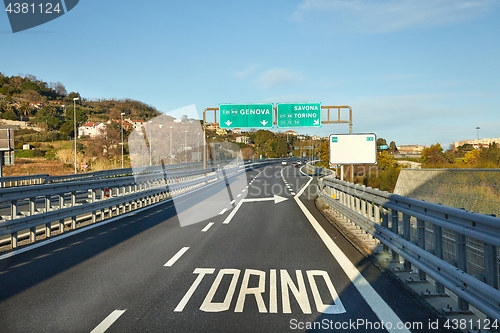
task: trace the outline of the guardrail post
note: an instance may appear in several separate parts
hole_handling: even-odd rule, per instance
[[[434,225],[433,228],[433,233],[434,255],[440,259],[443,259],[443,236],[442,227]],[[435,286],[436,290],[435,288],[437,294],[445,294],[445,289],[444,285],[438,282],[436,282]]]
[[[45,212],[48,212],[50,209],[51,211],[51,200],[50,202],[51,197],[50,195],[46,195],[45,198]],[[45,224],[45,237],[48,238],[51,236],[51,222]]]
[[[17,217],[18,211],[18,200],[12,200],[11,203],[10,211],[11,217],[10,215],[11,220],[13,220]]]
[[[64,224],[65,220],[64,219],[60,219],[59,222],[59,232],[60,234],[64,233]]]
[[[12,249],[13,249],[17,248],[18,244],[18,233],[17,231],[11,234],[11,245]]]
[[[410,220],[411,216],[407,214],[403,214],[403,237],[405,240],[410,241],[411,239],[411,234],[410,236],[411,228],[410,230],[411,226]],[[406,259],[404,259],[404,269],[407,270],[411,270],[411,262]]]
[[[30,216],[34,215],[36,203],[36,198],[32,198],[29,198],[29,216]],[[35,242],[36,236],[36,226],[29,228],[29,243],[31,243]]]
[[[467,273],[467,240],[465,235],[456,232],[456,256],[457,268]],[[458,297],[458,305],[460,310],[467,311],[469,310],[469,303],[461,297]]]
[[[386,228],[384,229],[389,229],[389,215],[388,210],[382,207],[382,227]],[[389,251],[389,247],[388,246],[384,244],[383,246],[383,250],[384,252],[388,252]]]
[[[95,189],[91,189],[90,198],[90,202],[93,203],[96,201],[96,191]],[[95,210],[91,212],[91,219],[92,223],[95,223],[97,219],[97,214]]]
[[[393,209],[391,209],[391,223],[392,221],[391,229],[394,234],[399,235],[399,214],[397,210]],[[392,260],[397,261],[399,261],[399,255],[394,251],[392,251]]]
[[[417,219],[417,245],[421,248],[425,250],[426,238],[426,236],[425,221],[421,219]],[[426,280],[426,274],[423,270],[419,269],[418,270],[418,274],[419,278],[421,281]]]
[[[377,204],[373,203],[371,203],[371,205],[373,213],[373,222],[377,223],[375,224],[380,224],[381,220],[380,208]]]
[[[499,272],[498,251],[498,247],[484,243],[484,274],[486,278],[486,283],[496,289],[500,288],[499,287]],[[491,322],[495,322],[495,319],[488,317]],[[491,332],[498,332],[498,330],[494,331]]]
[[[486,277],[486,283],[487,283],[494,288],[497,289],[499,288],[499,271],[498,252],[498,248],[495,246],[487,244],[484,244],[484,274]]]

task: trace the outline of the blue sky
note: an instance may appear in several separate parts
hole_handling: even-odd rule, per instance
[[[115,1],[81,0],[75,8],[58,19],[24,32],[12,34],[6,13],[0,15],[0,72],[6,75],[31,74],[47,82],[62,82],[69,92],[76,91],[86,98],[133,98],[152,105],[164,112],[195,103],[199,113],[206,107],[217,107],[219,103],[241,103],[318,101],[326,105],[349,105],[353,108],[354,132],[372,132],[398,144],[433,144],[439,141],[446,149],[451,142],[477,137],[476,126],[480,127],[480,137],[500,137],[500,0],[383,0],[377,1],[365,0],[189,1],[173,0]],[[297,129],[302,133],[323,135],[348,132],[348,126],[336,124],[317,129],[305,128]]]

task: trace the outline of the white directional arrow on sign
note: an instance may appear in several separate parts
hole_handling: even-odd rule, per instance
[[[228,120],[224,123],[228,126],[229,126],[233,123],[229,120]]]
[[[319,120],[314,120],[314,125],[319,125]]]
[[[262,123],[261,124],[264,126],[266,126],[268,122],[269,121],[264,120],[260,122]]]

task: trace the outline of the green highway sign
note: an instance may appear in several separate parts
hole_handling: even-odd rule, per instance
[[[277,105],[277,123],[278,127],[321,127],[321,103],[281,103]]]
[[[248,128],[273,128],[273,104],[220,104],[219,108],[220,115],[219,128],[235,128],[239,127]]]

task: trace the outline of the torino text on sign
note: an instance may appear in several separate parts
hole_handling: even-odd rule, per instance
[[[219,104],[220,120],[219,127],[222,128],[248,127],[255,128],[273,128],[273,104]]]
[[[321,127],[321,103],[281,103],[277,105],[277,123],[278,127]]]

